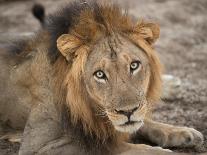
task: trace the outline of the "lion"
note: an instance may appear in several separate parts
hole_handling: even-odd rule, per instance
[[[154,147],[143,144],[134,144],[130,143],[130,139],[138,133],[142,135],[157,145],[165,148],[172,147],[195,147],[200,146],[203,142],[203,135],[198,131],[192,128],[174,126],[154,121],[150,118],[152,107],[160,100],[162,83],[161,77],[162,73],[162,66],[153,45],[159,37],[160,31],[159,26],[154,23],[143,21],[137,21],[121,9],[118,5],[91,1],[78,1],[70,4],[55,14],[48,16],[41,29],[32,37],[26,37],[18,41],[7,44],[1,45],[0,62],[1,67],[0,82],[0,116],[1,121],[19,130],[24,130],[19,155],[48,154],[52,155],[63,154],[84,154],[112,155],[151,154],[157,155],[168,154],[170,150]]]

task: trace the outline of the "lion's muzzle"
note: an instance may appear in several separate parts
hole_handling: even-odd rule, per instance
[[[137,104],[133,106],[127,106],[127,107],[120,109],[116,109],[112,112],[107,112],[109,118],[114,126],[116,130],[118,130],[122,132],[125,132],[132,133],[136,131],[143,125],[143,122],[145,115],[146,110],[145,106],[140,106],[142,107],[137,106]]]

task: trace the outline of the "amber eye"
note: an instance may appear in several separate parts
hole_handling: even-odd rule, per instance
[[[130,65],[130,71],[133,75],[136,71],[138,71],[141,65],[141,62],[139,61],[133,61]]]
[[[94,74],[93,74],[95,79],[98,81],[103,83],[103,82],[107,80],[106,74],[101,70],[97,70],[99,71],[94,72]]]

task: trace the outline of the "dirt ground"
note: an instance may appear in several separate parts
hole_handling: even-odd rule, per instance
[[[141,19],[142,18],[154,21],[160,24],[161,28],[161,34],[160,39],[155,46],[165,67],[165,73],[173,75],[181,79],[181,86],[177,93],[177,95],[171,99],[163,102],[155,109],[154,118],[162,122],[184,126],[192,127],[202,132],[205,137],[205,142],[203,148],[191,149],[174,149],[175,151],[191,153],[196,152],[207,152],[207,36],[207,0],[116,0],[129,9],[131,14]],[[0,35],[10,32],[11,33],[16,33],[36,31],[40,26],[37,20],[32,15],[30,12],[32,5],[36,2],[41,2],[46,8],[48,14],[58,9],[58,7],[68,1],[64,0],[45,0],[43,1],[39,0],[35,1],[27,0],[18,1],[0,0]],[[7,141],[0,141],[0,155],[16,155],[20,144],[5,142]]]

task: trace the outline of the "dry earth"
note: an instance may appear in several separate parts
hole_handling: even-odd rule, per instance
[[[186,126],[193,127],[202,132],[205,137],[205,142],[203,148],[193,149],[173,149],[176,151],[191,153],[195,154],[195,152],[207,152],[207,73],[207,12],[207,0],[121,0],[117,1],[129,9],[131,14],[139,18],[143,18],[148,20],[152,20],[159,23],[161,27],[161,37],[155,47],[158,52],[165,67],[165,72],[180,78],[182,82],[180,88],[176,96],[169,100],[167,100],[160,104],[155,110],[154,118],[161,121],[182,126]],[[11,33],[29,32],[38,30],[40,26],[37,20],[33,18],[30,12],[32,5],[36,2],[41,2],[47,9],[47,13],[50,13],[58,9],[58,7],[68,1],[62,0],[57,1],[53,0],[36,1],[26,0],[22,1],[6,0],[0,0],[0,35],[10,32]],[[14,143],[10,143],[5,141],[0,141],[0,155],[12,155],[17,154],[17,152],[19,145]]]

